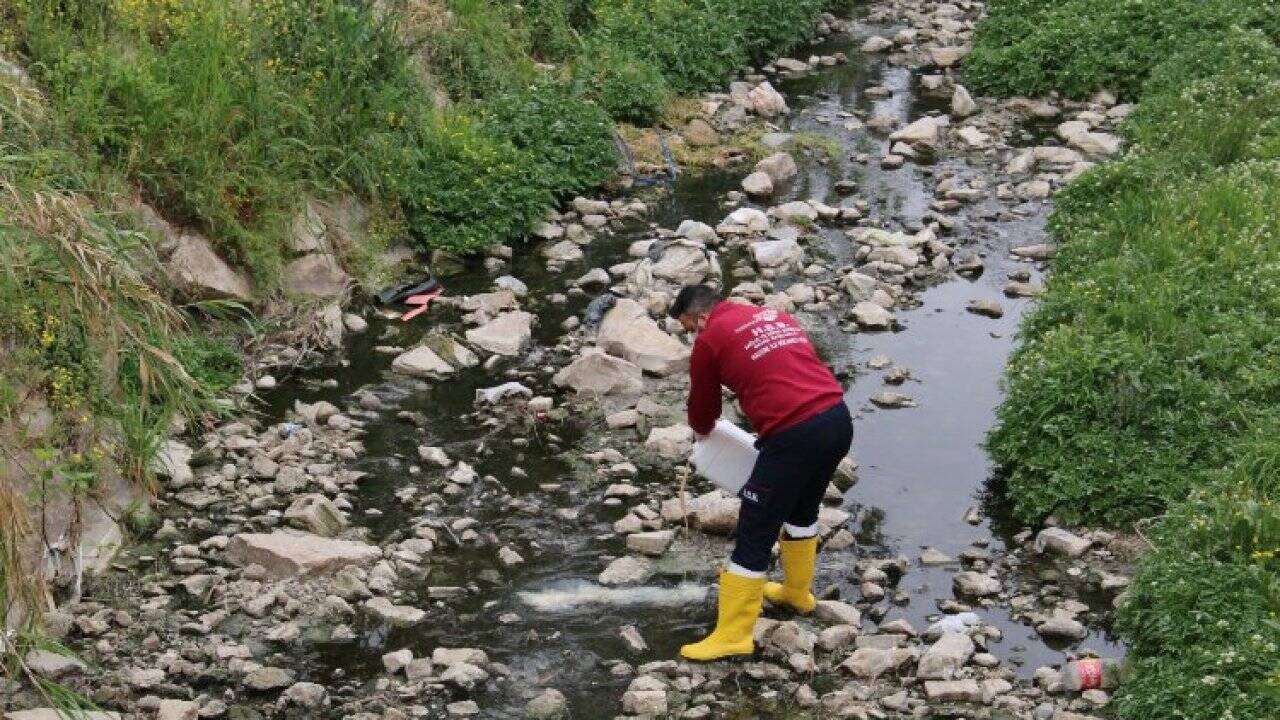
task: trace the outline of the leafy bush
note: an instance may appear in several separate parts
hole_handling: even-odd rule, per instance
[[[723,8],[710,0],[687,2],[680,0],[601,0],[597,7],[597,26],[593,36],[594,43],[620,49],[661,71],[676,92],[694,92],[723,85],[730,71],[745,64],[749,57],[738,15],[732,11],[720,12]]]
[[[459,252],[476,252],[501,239],[520,235],[552,205],[552,193],[539,183],[534,173],[534,163],[528,154],[518,150],[509,142],[493,137],[480,122],[462,113],[448,112],[425,118],[417,132],[416,150],[411,151],[401,189],[406,219],[419,241],[428,247],[438,247]]]
[[[660,120],[671,94],[664,77],[657,67],[643,62],[627,51],[610,48],[597,42],[590,47],[575,67],[575,82],[582,92],[591,96],[616,120],[643,126],[654,124]]]
[[[1171,55],[1202,43],[1207,48],[1234,27],[1262,29],[1273,41],[1280,39],[1280,7],[1268,0],[1070,0],[1055,2],[1048,0],[992,0],[987,17],[975,32],[973,53],[964,61],[968,84],[987,93],[1040,95],[1056,90],[1077,98],[1099,89],[1113,89],[1134,96],[1153,69]]]
[[[536,181],[557,197],[585,190],[604,181],[614,167],[616,150],[609,115],[599,106],[575,94],[569,85],[558,83],[542,83],[492,99],[482,106],[481,112],[485,125],[493,135],[503,137],[529,156]]]

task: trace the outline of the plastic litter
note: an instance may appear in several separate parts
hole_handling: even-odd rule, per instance
[[[417,307],[402,316],[401,320],[407,322],[426,312],[429,309],[431,301],[443,293],[441,288],[436,289],[427,293],[408,297],[403,300],[404,304]]]
[[[593,333],[597,331],[604,317],[614,306],[619,298],[619,296],[610,291],[602,294],[591,301],[585,311],[583,324],[586,329]]]
[[[931,625],[926,632],[926,636],[932,637],[941,635],[945,633],[962,633],[967,632],[968,628],[978,625],[981,621],[978,615],[972,612],[962,612],[957,614],[947,615]]]
[[[416,281],[398,285],[385,289],[373,296],[374,304],[381,305],[388,305],[402,302],[412,296],[421,295],[441,290],[443,286],[433,277],[429,275],[424,278]]]
[[[501,385],[489,388],[475,390],[475,403],[496,404],[510,397],[521,396],[528,398],[533,397],[533,391],[526,386],[517,382],[509,382]]]
[[[280,424],[278,433],[282,439],[287,439],[304,427],[302,424],[294,422],[285,422]]]
[[[1064,690],[1076,692],[1094,689],[1112,689],[1123,683],[1126,667],[1122,661],[1113,659],[1087,658],[1067,663],[1059,674]]]
[[[694,445],[691,459],[698,473],[732,494],[737,494],[748,480],[755,465],[758,454],[755,444],[755,436],[722,419],[717,421],[710,434]]]

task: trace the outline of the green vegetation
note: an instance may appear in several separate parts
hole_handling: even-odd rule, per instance
[[[1103,88],[1134,96],[1140,92],[1147,77],[1170,56],[1195,48],[1211,51],[1214,42],[1233,29],[1260,29],[1274,41],[1280,38],[1280,6],[1265,0],[990,0],[988,18],[976,29],[973,53],[965,61],[966,82],[985,93],[1042,95],[1055,90],[1077,98]]]
[[[1274,2],[1042,2],[1014,0],[994,3],[965,70],[973,86],[1007,93],[1034,94],[1057,89],[1077,98],[1107,87],[1138,99],[1137,109],[1122,127],[1129,152],[1081,177],[1058,196],[1049,231],[1059,247],[1047,296],[1026,319],[1006,380],[1007,395],[989,445],[1005,474],[1017,516],[1031,524],[1051,513],[1069,522],[1146,527],[1154,548],[1144,557],[1117,625],[1130,644],[1135,676],[1118,692],[1111,709],[1122,720],[1162,717],[1256,720],[1273,717],[1280,686],[1280,434],[1280,211],[1280,24]]]

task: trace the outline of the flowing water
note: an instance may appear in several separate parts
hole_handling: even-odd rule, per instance
[[[729,546],[715,541],[685,540],[666,558],[650,587],[622,590],[603,588],[593,582],[608,557],[624,554],[623,542],[610,531],[624,509],[600,504],[601,488],[584,484],[573,458],[600,445],[593,429],[581,422],[492,428],[472,419],[474,390],[503,382],[477,368],[435,385],[408,384],[388,371],[392,355],[377,353],[376,344],[410,346],[422,331],[455,317],[445,308],[409,324],[378,319],[329,362],[307,371],[268,398],[267,416],[279,418],[294,400],[326,399],[348,407],[356,391],[372,392],[398,409],[369,420],[364,438],[368,452],[356,467],[370,473],[354,503],[353,524],[368,527],[374,542],[402,536],[414,516],[395,495],[422,482],[412,471],[418,444],[438,445],[498,479],[533,511],[523,512],[476,498],[455,499],[448,516],[476,518],[479,531],[513,542],[529,562],[510,570],[497,563],[493,547],[440,549],[426,586],[460,586],[470,590],[461,600],[433,601],[425,586],[416,590],[429,621],[410,630],[365,627],[355,642],[315,642],[304,659],[316,675],[360,683],[382,677],[381,654],[406,646],[423,655],[438,646],[482,648],[513,671],[502,697],[477,697],[487,717],[520,717],[526,691],[551,686],[567,694],[573,718],[613,718],[628,679],[611,676],[610,663],[621,657],[634,664],[674,657],[679,645],[697,638],[712,619],[713,560]],[[1018,528],[1005,522],[1001,501],[985,494],[992,467],[981,445],[1000,397],[998,384],[1025,301],[1003,301],[1007,313],[998,321],[964,312],[969,299],[996,298],[1009,270],[1030,267],[1007,260],[1007,247],[1041,241],[1046,205],[1020,205],[1015,213],[993,201],[971,205],[958,214],[953,236],[985,255],[985,270],[976,281],[957,278],[922,293],[920,308],[897,312],[905,331],[845,334],[832,318],[817,318],[813,336],[834,366],[859,368],[847,394],[856,418],[855,450],[860,480],[845,497],[860,547],[821,555],[818,586],[838,588],[845,599],[858,598],[857,558],[870,555],[915,557],[927,545],[954,556],[984,538],[996,555]],[[862,151],[877,159],[887,146],[884,135],[845,125],[838,113],[857,110],[909,120],[943,105],[919,92],[915,73],[856,51],[860,40],[845,37],[813,49],[816,54],[846,52],[851,62],[779,84],[794,109],[781,130],[821,134],[838,142],[842,157],[830,163],[801,158],[802,174],[777,201],[808,197],[839,204],[831,188],[837,179],[856,179],[873,216],[889,228],[917,229],[932,200],[932,186],[942,174],[977,175],[961,158],[891,170],[847,160]],[[583,309],[586,297],[555,305],[546,299],[588,268],[623,262],[630,241],[653,236],[649,227],[639,224],[585,247],[587,258],[561,273],[548,272],[536,252],[520,252],[509,271],[531,286],[524,307],[540,317],[534,341],[541,348],[555,345],[562,319]],[[716,225],[728,212],[721,202],[750,169],[684,175],[654,201],[650,220],[667,229],[691,218]],[[1005,609],[979,610],[1005,636],[991,651],[1016,665],[1024,678],[1041,664],[1062,662],[1065,650],[1086,646],[1114,655],[1113,641],[1097,628],[1079,644],[1047,645],[1030,627],[1011,621]],[[911,597],[907,606],[891,605],[886,619],[905,618],[922,628],[937,611],[936,599],[950,597],[953,568],[922,568],[917,562],[897,586]],[[884,388],[880,373],[866,369],[866,360],[882,353],[912,373],[902,391],[915,397],[918,408],[876,411],[867,398]],[[475,267],[444,281],[451,295],[487,290],[493,277]],[[839,231],[826,231],[817,250],[838,264],[851,259],[853,244]],[[618,634],[625,625],[637,626],[650,647],[644,654],[629,654]],[[634,484],[673,483],[673,478],[643,468]],[[979,506],[990,519],[975,527],[963,519],[969,506]],[[875,84],[892,88],[892,97],[875,101],[864,92]],[[554,512],[558,509],[580,509],[576,520]],[[510,467],[525,469],[528,479],[511,478]]]

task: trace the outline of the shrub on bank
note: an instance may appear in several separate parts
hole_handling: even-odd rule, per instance
[[[1126,526],[1157,516],[1152,542],[1117,619],[1135,670],[1115,696],[1111,710],[1119,720],[1162,718],[1261,720],[1274,717],[1280,693],[1280,508],[1280,417],[1280,242],[1280,86],[1277,5],[1258,2],[1126,2],[1006,0],[993,3],[966,67],[970,84],[1007,93],[1038,94],[1055,88],[1077,97],[1106,87],[1139,97],[1137,108],[1120,130],[1130,144],[1126,154],[1083,175],[1058,195],[1048,230],[1059,247],[1046,296],[1026,318],[1006,378],[1007,394],[989,441],[1020,519],[1035,524],[1050,513],[1069,521]]]
[[[965,61],[967,83],[980,91],[1006,95],[1042,95],[1055,90],[1072,97],[1083,97],[1101,88],[1120,91],[1129,96],[1136,95],[1152,70],[1174,54],[1223,36],[1232,28],[1260,29],[1273,41],[1280,40],[1280,7],[1268,0],[993,0],[988,3],[988,16],[975,31],[973,52]]]

